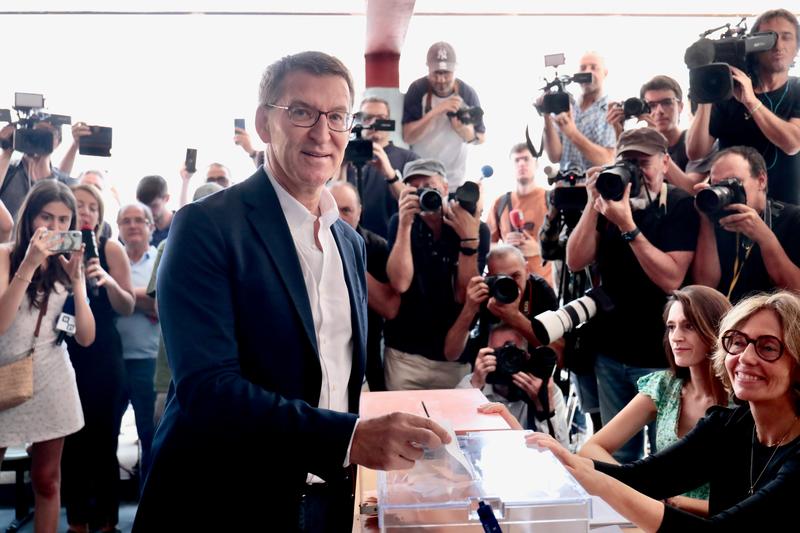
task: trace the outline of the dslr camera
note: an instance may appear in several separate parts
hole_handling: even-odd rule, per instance
[[[442,205],[442,195],[437,189],[431,188],[421,188],[416,191],[417,192],[411,193],[419,196],[420,207],[423,212],[435,212],[441,209]]]
[[[26,93],[15,93],[15,103],[13,108],[16,112],[18,119],[16,123],[11,122],[10,110],[0,110],[0,115],[3,119],[16,126],[12,139],[0,142],[0,146],[4,151],[12,148],[16,151],[33,155],[47,155],[53,152],[54,146],[54,138],[53,133],[50,129],[34,127],[40,122],[47,122],[56,128],[66,124],[71,124],[71,117],[64,115],[49,114],[43,111],[44,107],[44,98],[42,94]]]
[[[759,32],[747,35],[745,21],[743,17],[735,27],[728,24],[705,31],[700,35],[700,39],[687,48],[684,57],[685,63],[689,69],[689,98],[696,103],[716,103],[730,99],[733,94],[733,80],[728,65],[739,68],[752,78],[755,72],[751,63],[752,54],[770,50],[775,47],[778,35],[774,32]],[[707,37],[718,30],[724,30],[719,39],[711,39]]]
[[[553,374],[557,360],[555,352],[547,346],[538,347],[530,353],[518,347],[511,341],[507,341],[502,346],[494,351],[497,363],[496,370],[487,375],[486,382],[495,385],[504,385],[509,387],[508,400],[515,401],[528,398],[526,393],[513,384],[512,376],[519,372],[526,372],[530,373],[546,382]],[[547,396],[547,387],[543,385],[544,396]]]
[[[695,197],[695,204],[698,210],[711,217],[721,217],[726,215],[726,206],[739,203],[746,204],[746,193],[740,181],[734,178],[729,178],[702,190]]]
[[[624,115],[624,120],[644,114],[650,113],[651,110],[647,102],[640,98],[636,97],[632,97],[625,100],[622,104]]]
[[[631,188],[630,197],[635,199],[640,193],[643,176],[641,169],[635,161],[623,159],[611,165],[603,167],[596,181],[596,189],[605,200],[620,201],[623,197],[626,186],[631,183]]]
[[[377,119],[366,127],[361,121],[363,117],[359,112],[357,115],[357,122],[352,129],[352,138],[348,143],[345,150],[344,161],[353,163],[358,169],[373,159],[373,141],[361,138],[363,130],[385,131],[395,131],[395,121],[388,119]]]
[[[455,117],[462,123],[466,125],[471,124],[476,124],[481,121],[484,114],[482,108],[478,106],[472,107],[464,107],[454,112],[447,112],[447,117]]]
[[[519,296],[519,287],[514,279],[506,275],[497,275],[495,276],[486,276],[483,281],[489,286],[489,296],[495,298],[500,304],[509,304],[514,302]]]
[[[570,111],[570,97],[565,88],[569,83],[591,83],[593,78],[591,73],[577,73],[572,76],[559,76],[557,70],[554,77],[550,82],[545,79],[546,84],[542,89],[544,93],[541,105],[535,106],[539,114],[542,115],[551,113],[554,114]],[[557,67],[565,64],[565,58],[563,53],[545,56],[545,67]]]

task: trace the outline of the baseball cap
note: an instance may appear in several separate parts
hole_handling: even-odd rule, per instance
[[[454,71],[456,64],[456,54],[454,48],[448,42],[437,42],[430,47],[427,54],[427,64],[430,69],[435,70]]]
[[[428,176],[439,175],[446,179],[446,171],[444,165],[439,161],[435,159],[417,159],[406,163],[402,172],[403,178],[403,182],[405,183],[411,178],[417,176]]]
[[[668,152],[668,142],[664,136],[657,130],[647,127],[624,131],[619,138],[617,145],[617,157],[625,152],[634,151],[652,155]]]

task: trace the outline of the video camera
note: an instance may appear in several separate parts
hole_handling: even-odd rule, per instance
[[[592,73],[577,73],[572,76],[559,76],[556,70],[554,78],[549,82],[545,79],[547,83],[542,89],[545,93],[541,104],[535,106],[540,115],[551,113],[556,114],[569,111],[570,107],[570,95],[566,91],[565,86],[571,83],[591,83],[593,79]],[[545,55],[545,67],[555,67],[565,64],[565,58],[563,53],[555,54]]]
[[[714,217],[720,217],[729,214],[725,208],[730,205],[739,203],[746,204],[746,193],[740,181],[734,178],[728,178],[698,192],[695,198],[695,204],[697,209],[709,216]]]
[[[630,197],[634,198],[638,196],[640,192],[643,179],[642,171],[635,161],[627,160],[623,159],[611,165],[604,166],[597,178],[596,185],[597,190],[605,200],[620,201],[623,197],[626,186],[631,183],[631,188]]]
[[[484,114],[482,108],[478,106],[472,107],[465,107],[453,112],[448,112],[446,113],[448,117],[455,117],[462,123],[466,125],[471,124],[476,124],[480,122]]]
[[[353,163],[356,167],[360,167],[373,159],[373,141],[361,138],[363,130],[383,131],[395,131],[395,121],[390,119],[377,119],[371,124],[366,126],[361,122],[362,116],[359,112],[356,116],[359,123],[353,126],[352,131],[353,138],[348,143],[345,150],[344,161]]]
[[[533,331],[539,341],[544,345],[554,342],[595,316],[599,311],[609,312],[613,307],[613,303],[600,286],[587,290],[584,296],[571,301],[555,311],[546,311],[536,316],[531,320]]]
[[[735,27],[728,24],[705,31],[700,35],[700,39],[687,48],[684,57],[685,63],[690,70],[690,86],[689,97],[696,103],[715,103],[730,99],[733,94],[733,79],[729,69],[729,65],[740,69],[752,78],[755,73],[750,64],[751,54],[771,50],[776,44],[778,35],[774,32],[758,32],[746,36],[745,17]],[[719,39],[714,40],[706,38],[711,34],[724,29]]]
[[[53,152],[54,146],[54,139],[53,132],[49,129],[35,128],[37,123],[46,122],[57,128],[65,124],[71,124],[71,117],[64,115],[49,114],[44,112],[44,98],[42,94],[26,93],[15,93],[15,104],[13,108],[16,112],[18,119],[16,123],[11,122],[11,115],[9,110],[0,110],[0,118],[16,126],[11,140],[4,140],[0,142],[0,148],[7,150],[11,148],[21,153],[36,155],[47,155]]]
[[[585,186],[586,178],[585,173],[576,168],[571,168],[564,171],[555,172],[546,168],[547,180],[549,185],[558,185],[550,191],[550,202],[558,211],[582,211],[584,208],[588,199],[588,195]]]

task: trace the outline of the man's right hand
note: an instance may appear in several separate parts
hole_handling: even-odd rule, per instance
[[[497,362],[496,357],[494,354],[494,349],[490,347],[486,347],[479,350],[475,363],[471,383],[474,388],[482,389],[486,383],[486,378],[488,374],[496,370]]]
[[[489,296],[489,289],[482,276],[473,276],[470,280],[467,286],[466,293],[466,299],[465,306],[470,306],[476,313],[481,304],[487,300]]]
[[[417,188],[408,186],[401,191],[399,199],[398,215],[399,217],[399,227],[410,228],[413,223],[415,215],[421,213],[421,210],[417,193]]]
[[[74,144],[79,146],[80,138],[91,135],[91,128],[84,122],[77,122],[71,126],[71,130]]]
[[[391,470],[408,469],[414,466],[415,461],[423,457],[424,448],[433,449],[450,442],[450,437],[445,429],[431,419],[411,414],[395,412],[391,414],[369,419],[360,419],[353,437],[350,454],[350,463],[377,470]]]
[[[193,172],[190,172],[186,169],[185,162],[181,167],[179,171],[181,177],[183,181],[188,182],[194,174],[197,171]]]
[[[623,131],[624,117],[624,110],[620,104],[616,102],[609,102],[606,115],[606,120],[613,128],[617,138],[620,136]]]
[[[454,113],[462,107],[463,103],[463,99],[459,95],[455,94],[444,100],[443,100],[433,107],[432,112],[440,114],[445,114],[449,112]]]

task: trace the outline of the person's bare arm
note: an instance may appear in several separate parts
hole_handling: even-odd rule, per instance
[[[657,413],[656,407],[652,399],[647,395],[639,393],[615,416],[587,441],[578,452],[580,456],[614,464],[618,464],[612,454],[619,450],[627,441],[641,431],[645,425],[655,420]]]
[[[399,202],[398,225],[396,236],[386,266],[387,275],[393,288],[401,294],[408,290],[413,279],[414,273],[414,267],[411,249],[411,229],[415,216],[422,211],[419,206],[419,198],[416,194],[416,188],[408,187],[401,195]]]
[[[13,218],[3,202],[0,199],[0,244],[4,243],[9,241],[13,232],[14,224]]]
[[[710,135],[709,130],[712,104],[699,104],[691,124],[687,132],[686,141],[686,147],[687,157],[691,160],[698,160],[707,156],[711,151],[714,143],[716,139]]]
[[[721,276],[721,266],[720,266],[715,232],[714,223],[701,213],[700,218],[697,244],[691,270],[693,282],[697,284],[715,288],[718,286]]]
[[[555,125],[554,120],[549,114],[544,114],[544,129],[543,134],[545,151],[549,160],[556,163],[560,161],[563,153],[563,146],[557,129]]]
[[[385,283],[378,281],[372,274],[367,273],[368,307],[386,319],[392,319],[396,317],[400,307],[401,299],[400,294],[394,290],[390,283]]]

